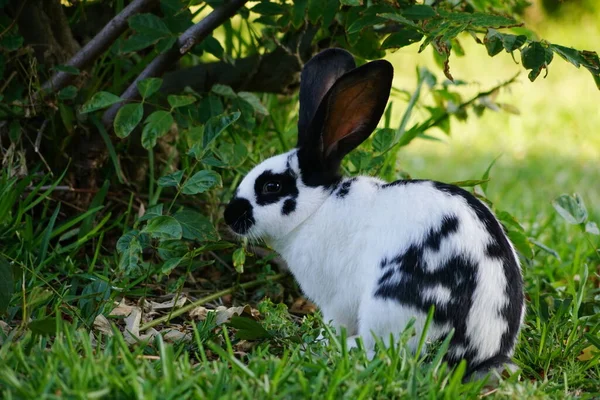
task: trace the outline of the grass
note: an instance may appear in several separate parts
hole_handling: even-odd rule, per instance
[[[124,232],[135,216],[130,202],[123,214],[106,217],[82,235],[72,230],[98,209],[59,223],[60,208],[49,197],[53,188],[41,187],[60,180],[41,182],[35,190],[27,192],[24,184],[3,178],[0,204],[2,253],[24,282],[9,307],[5,334],[0,333],[0,393],[4,399],[39,398],[141,398],[145,399],[192,398],[431,398],[597,398],[600,394],[600,240],[561,219],[552,206],[552,200],[562,193],[581,193],[592,220],[600,224],[600,170],[597,165],[600,154],[598,96],[590,76],[557,59],[551,64],[548,78],[531,84],[522,73],[519,83],[501,92],[497,100],[519,108],[521,116],[486,111],[482,118],[470,118],[464,123],[453,120],[452,137],[436,134],[443,142],[416,140],[400,152],[398,167],[415,177],[452,181],[480,178],[493,159],[500,155],[486,193],[497,208],[511,212],[524,226],[527,236],[555,251],[555,255],[536,247],[535,258],[523,264],[529,308],[515,358],[522,371],[494,387],[484,387],[483,382],[462,383],[462,369],[449,370],[440,360],[444,344],[420,358],[408,353],[403,342],[390,349],[380,349],[372,361],[359,350],[347,351],[342,338],[328,330],[328,342],[316,340],[322,325],[317,314],[288,309],[298,291],[291,279],[260,284],[258,289],[235,290],[234,297],[225,297],[205,304],[209,309],[225,304],[254,304],[257,310],[242,312],[244,319],[227,318],[224,325],[213,312],[195,321],[188,315],[176,319],[167,327],[183,334],[171,339],[158,335],[139,342],[124,333],[124,326],[136,327],[122,315],[110,315],[111,300],[125,297],[139,302],[158,288],[197,300],[220,290],[206,282],[216,278],[200,267],[157,280],[146,275],[137,280],[118,274],[116,255],[105,254],[114,231]],[[467,56],[450,60],[453,75],[470,83],[466,92],[484,90],[513,75],[519,68],[506,53],[490,59],[483,48],[463,39]],[[578,21],[540,22],[534,28],[547,40],[598,50],[594,40],[600,33],[599,17],[587,16]],[[412,46],[390,56],[396,68],[395,87],[414,91],[416,63],[428,65],[432,71],[439,71],[428,54],[417,55]],[[264,260],[249,268],[244,275],[258,281],[273,273]],[[191,280],[200,289],[180,294],[181,280]],[[92,324],[98,314],[108,317],[109,324],[102,330]],[[219,272],[236,285],[236,274],[223,265]],[[30,325],[17,319],[19,311],[37,322]],[[397,124],[401,114],[395,114],[392,124]],[[425,115],[418,111],[415,120]],[[15,210],[10,207],[20,198]]]

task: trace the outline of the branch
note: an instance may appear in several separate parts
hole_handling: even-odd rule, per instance
[[[144,11],[153,6],[159,0],[134,0],[117,15],[89,42],[68,61],[67,65],[80,69],[84,68],[90,64],[108,49],[114,42],[127,28],[127,20],[131,16]],[[59,71],[53,75],[51,79],[45,82],[42,86],[42,91],[57,91],[68,85],[75,77],[75,75]]]
[[[107,129],[111,126],[117,112],[122,105],[131,101],[139,98],[139,93],[137,89],[137,83],[142,80],[151,77],[161,76],[166,70],[170,66],[182,57],[195,44],[200,42],[214,30],[236,13],[248,0],[232,0],[217,8],[201,21],[190,28],[181,35],[174,46],[168,51],[157,56],[140,74],[121,96],[123,102],[118,103],[109,108],[103,115],[102,120]]]

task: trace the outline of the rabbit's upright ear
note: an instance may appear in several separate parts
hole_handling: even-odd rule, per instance
[[[356,67],[353,56],[348,52],[339,48],[331,48],[322,51],[309,60],[304,66],[301,75],[299,100],[300,104],[298,127],[298,147],[306,141],[309,127],[318,108],[326,94],[339,77]]]
[[[349,72],[338,79],[326,95],[318,109],[309,128],[311,138],[310,142],[314,156],[321,161],[321,166],[327,169],[337,169],[343,157],[367,139],[376,127],[385,109],[391,89],[393,76],[393,66],[385,60],[378,60],[366,64]]]

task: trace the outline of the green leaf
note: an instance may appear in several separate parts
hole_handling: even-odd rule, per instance
[[[129,231],[120,237],[118,241],[117,240],[116,248],[119,253],[123,253],[127,251],[127,250],[131,245],[132,240],[136,238],[136,237],[141,233],[137,230],[134,229]]]
[[[160,38],[153,35],[149,35],[141,33],[135,33],[122,42],[120,49],[121,53],[129,53],[138,51],[154,44],[158,42]]]
[[[254,93],[246,92],[238,92],[238,97],[242,99],[251,105],[256,113],[264,116],[268,116],[269,112],[266,107],[262,104],[260,100]]]
[[[141,14],[136,14],[129,18],[128,22],[130,27],[139,33],[143,33],[149,35],[154,35],[160,37],[171,35],[172,33],[163,21],[157,15],[146,13]]]
[[[226,114],[213,117],[208,120],[204,127],[202,143],[203,148],[206,149],[226,128],[239,119],[241,113],[237,111],[230,114]]]
[[[147,233],[152,237],[162,239],[182,239],[182,227],[180,223],[173,217],[169,216],[160,216],[150,220],[142,232]]]
[[[14,287],[12,266],[7,262],[4,258],[0,257],[0,315],[3,315],[8,308],[11,299],[14,291]]]
[[[517,21],[511,18],[487,13],[477,12],[472,13],[460,12],[449,12],[442,10],[439,13],[441,17],[445,18],[452,23],[465,23],[475,27],[489,28],[494,27],[499,28],[517,25]]]
[[[525,44],[527,40],[527,36],[523,35],[502,34],[502,41],[504,49],[508,52],[511,52],[521,47]]]
[[[180,210],[172,216],[181,224],[183,231],[183,238],[188,240],[209,241],[218,241],[219,239],[217,232],[210,220],[198,212],[190,210]]]
[[[245,250],[242,246],[233,252],[232,256],[232,260],[234,267],[236,271],[237,272],[241,274],[244,270],[244,266],[246,258]]]
[[[79,75],[81,71],[77,68],[72,66],[66,65],[57,65],[52,68],[56,71],[62,72],[74,75]]]
[[[143,216],[142,216],[137,220],[141,222],[144,221],[163,215],[163,204],[161,203],[147,209]]]
[[[163,81],[161,78],[147,78],[140,81],[136,84],[139,92],[143,99],[147,98],[159,90],[162,85]]]
[[[521,50],[521,57],[524,68],[531,70],[528,76],[531,81],[535,80],[543,68],[550,64],[553,58],[553,53],[551,49],[545,47],[539,42],[531,42],[528,46]]]
[[[216,84],[212,86],[211,91],[212,92],[223,97],[230,98],[234,98],[238,96],[236,94],[231,87],[226,85],[220,84]]]
[[[3,48],[8,51],[13,51],[17,50],[22,47],[24,42],[24,38],[22,36],[16,35],[5,35],[1,37],[0,38],[0,48]]]
[[[31,321],[28,325],[28,327],[33,333],[38,334],[44,336],[51,335],[56,333],[57,323],[57,318],[53,317],[49,317],[43,319],[35,320]]]
[[[552,203],[553,206],[560,216],[570,224],[578,225],[586,222],[588,215],[583,199],[576,193],[572,196],[564,194],[556,198]]]
[[[58,98],[62,100],[70,100],[75,98],[77,94],[78,90],[75,86],[71,85],[68,86],[60,90],[58,94]]]
[[[165,37],[157,41],[155,49],[160,53],[165,53],[172,48],[175,43],[176,43],[177,39],[176,37]]]
[[[505,211],[499,210],[497,210],[496,215],[499,221],[500,221],[506,226],[512,227],[513,228],[520,232],[524,233],[525,231],[524,229],[517,220],[516,218],[509,213]]]
[[[390,148],[394,139],[395,135],[395,130],[390,128],[384,128],[376,131],[375,135],[373,137],[373,141],[372,143],[374,151],[379,152],[379,153],[384,152]]]
[[[513,230],[508,230],[507,235],[517,250],[525,257],[529,259],[532,259],[534,255],[532,245],[528,238],[521,232]]]
[[[236,338],[242,340],[252,340],[265,339],[273,336],[259,323],[250,318],[233,315],[228,325],[236,329]]]
[[[189,250],[188,244],[182,240],[177,239],[173,240],[160,240],[160,241],[157,247],[157,251],[159,255],[163,260],[167,260],[172,259],[178,257],[183,257]]]
[[[196,101],[196,98],[192,96],[188,95],[169,95],[167,99],[169,104],[173,109],[185,106],[192,104]]]
[[[549,247],[542,243],[532,239],[530,239],[531,243],[536,246],[550,254],[558,260],[561,261],[561,257],[560,256],[556,250]]]
[[[436,11],[430,6],[426,5],[414,5],[402,11],[402,14],[405,18],[413,20],[419,20],[426,19],[434,17],[438,15]]]
[[[163,187],[175,187],[179,185],[183,176],[183,171],[179,170],[170,174],[160,177],[157,182],[158,186]]]
[[[407,46],[411,44],[419,42],[423,38],[422,34],[414,30],[405,29],[399,32],[393,33],[387,37],[384,41],[381,46],[382,49],[395,48],[399,48]]]
[[[168,274],[179,265],[184,258],[185,257],[177,257],[169,259],[168,260],[164,262],[163,266],[161,268],[161,273],[164,274]]]
[[[220,175],[213,171],[209,170],[201,170],[195,174],[191,177],[183,184],[182,193],[192,195],[205,192],[213,187],[222,185]]]
[[[362,6],[363,4],[363,0],[340,0],[340,4],[344,6]]]
[[[253,12],[262,15],[270,15],[268,16],[276,15],[280,15],[284,13],[286,9],[285,7],[279,4],[270,1],[268,2],[262,2],[254,6],[251,10]]]
[[[488,166],[482,177],[482,180],[489,181],[490,179],[490,174],[491,170],[500,156],[497,156]],[[488,191],[487,190],[488,183],[486,182],[481,185],[481,186],[484,191]]]
[[[87,113],[99,110],[110,106],[123,100],[120,97],[108,92],[102,91],[96,93],[81,107],[80,112],[83,113]]]
[[[402,14],[390,13],[381,13],[376,15],[386,19],[403,24],[404,25],[410,26],[418,30],[422,29],[417,25],[417,24],[401,15]]]
[[[121,256],[119,262],[119,270],[129,274],[134,271],[138,268],[141,260],[142,251],[142,247],[138,238],[138,237],[131,235],[127,236],[127,234],[122,237],[118,240],[121,242]],[[121,241],[126,235],[128,239]],[[119,244],[117,246],[119,249]]]
[[[156,144],[158,138],[166,134],[170,129],[174,121],[173,117],[170,112],[162,110],[151,113],[145,121],[145,125],[142,132],[142,146],[147,149],[153,148]]]
[[[219,41],[211,35],[205,38],[200,45],[201,49],[214,56],[219,59],[223,58],[224,50]]]
[[[493,57],[502,51],[503,47],[504,48],[501,36],[497,31],[490,29],[486,35],[484,39],[484,44],[489,56]]]
[[[113,123],[115,133],[118,137],[123,138],[127,137],[141,121],[143,117],[143,106],[140,102],[135,104],[126,104],[119,109]]]
[[[346,29],[347,34],[351,35],[359,32],[366,27],[371,27],[378,24],[384,22],[384,18],[380,17],[376,15],[368,15],[355,20],[351,23]]]

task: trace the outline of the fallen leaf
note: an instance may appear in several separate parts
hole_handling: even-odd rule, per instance
[[[597,355],[598,350],[594,345],[590,345],[582,350],[582,354],[577,357],[579,361],[588,361],[592,359],[595,355]]]
[[[177,298],[177,302],[175,302],[175,298],[169,301],[161,303],[150,301],[150,304],[152,308],[152,310],[160,310],[176,308],[182,307],[187,301],[187,297],[183,296],[179,296],[181,297]]]
[[[174,342],[179,342],[183,341],[188,342],[192,340],[192,336],[190,333],[182,332],[180,330],[173,328],[169,328],[160,332],[165,340],[165,341]]]
[[[135,306],[131,306],[126,304],[125,299],[121,299],[121,300],[115,308],[110,312],[109,316],[124,316],[126,317],[130,315]]]
[[[112,331],[110,323],[106,317],[102,315],[98,315],[95,319],[93,325],[96,330],[108,336],[113,336],[113,331]]]
[[[206,319],[207,314],[211,311],[206,308],[202,306],[198,306],[190,311],[188,315],[189,315],[189,317],[193,319],[202,321]]]

